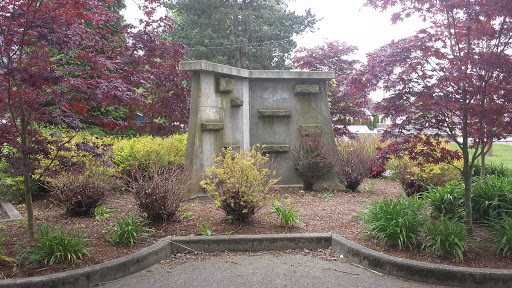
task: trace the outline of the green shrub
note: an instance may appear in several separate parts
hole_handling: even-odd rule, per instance
[[[497,234],[498,238],[496,245],[498,253],[503,250],[503,255],[511,256],[512,248],[512,217],[506,216],[506,215],[499,221],[489,223],[493,231]]]
[[[155,163],[150,165],[149,172],[137,166],[132,173],[132,176],[128,182],[131,188],[135,193],[138,207],[146,214],[147,218],[154,222],[162,222],[172,220],[177,214],[180,204],[182,192],[185,190],[185,180],[186,176],[184,170],[178,167],[162,167]]]
[[[340,182],[348,189],[355,192],[364,179],[369,176],[372,170],[373,161],[376,152],[375,148],[377,144],[377,138],[372,138],[370,139],[339,141],[338,144],[338,149],[339,157],[335,163],[334,170]]]
[[[73,263],[79,259],[82,259],[84,255],[88,255],[88,246],[85,240],[86,233],[78,235],[72,231],[64,231],[62,227],[53,230],[46,222],[42,224],[38,224],[35,238],[28,240],[29,242],[33,242],[35,246],[30,246],[22,252],[22,260],[25,256],[29,257],[28,261],[34,264],[41,263],[45,265],[57,263]]]
[[[279,180],[274,179],[275,172],[264,166],[268,162],[268,157],[264,156],[253,147],[249,152],[242,151],[238,153],[233,152],[231,148],[224,150],[224,155],[214,159],[215,164],[207,169],[207,175],[201,182],[201,186],[214,196],[214,201],[216,205],[224,211],[226,215],[236,221],[245,221],[254,215],[255,211],[262,206],[270,187]]]
[[[89,216],[94,215],[94,210],[104,198],[106,192],[113,191],[119,187],[119,183],[112,176],[105,174],[103,169],[86,171],[82,174],[63,173],[53,178],[47,178],[46,186],[49,191],[51,197],[64,205],[68,214],[74,216]]]
[[[505,215],[512,216],[512,181],[511,179],[494,176],[491,176],[481,180],[475,177],[472,188],[472,200],[473,220],[478,221],[493,221],[500,220],[504,214]]]
[[[377,237],[382,246],[388,242],[397,243],[400,250],[406,247],[413,247],[416,243],[418,234],[425,221],[421,216],[423,205],[422,201],[412,198],[385,199],[378,201],[372,202],[363,214],[363,221],[366,228],[371,234]]]
[[[467,249],[466,238],[466,229],[464,224],[453,218],[440,217],[437,221],[429,221],[423,231],[423,239],[422,250],[430,251],[437,255],[444,254],[453,254],[457,260],[463,261],[463,252]]]
[[[508,178],[512,177],[512,170],[504,166],[502,163],[498,164],[490,163],[486,163],[485,168],[485,175],[488,176],[494,176]],[[480,162],[476,162],[474,165],[473,173],[473,177],[478,177],[480,176],[481,168]]]
[[[277,218],[283,226],[290,226],[295,225],[301,222],[300,214],[300,210],[296,210],[293,208],[297,205],[293,204],[290,208],[286,207],[286,205],[282,204],[277,201],[275,201],[272,205],[274,209],[275,210],[270,213],[276,214]]]
[[[320,132],[316,132],[309,135],[301,135],[299,146],[296,148],[292,149],[291,153],[295,171],[303,181],[304,184],[303,189],[306,191],[313,191],[313,185],[319,181],[323,177],[332,171],[333,165],[336,158],[334,157],[335,153],[334,151],[329,151],[328,146],[324,143]]]
[[[165,138],[146,136],[141,136],[128,139],[124,139],[117,142],[114,146],[114,162],[120,174],[124,176],[131,176],[131,172],[137,166],[147,171],[150,169],[152,163],[158,163],[159,167],[178,166],[183,166],[185,162],[187,135],[175,135]]]
[[[143,240],[148,240],[150,237],[149,233],[153,231],[152,230],[143,226],[149,222],[147,221],[138,219],[136,216],[133,215],[127,218],[122,217],[117,220],[117,226],[111,235],[107,237],[109,244],[113,246],[119,244],[132,247],[136,243]]]
[[[464,215],[463,216],[464,202],[464,185],[455,181],[452,181],[441,187],[430,187],[426,193],[421,194],[422,198],[426,201],[431,209],[431,215],[436,218],[442,217],[462,219]]]
[[[460,170],[455,167],[462,167],[462,161],[457,161],[450,164],[446,163],[434,164],[428,163],[427,159],[424,159],[420,157],[414,160],[407,156],[400,158],[392,158],[385,166],[390,170],[395,171],[395,176],[404,190],[407,196],[411,196],[420,193],[428,191],[428,187],[435,186],[440,187],[451,181],[461,180],[461,175]],[[437,147],[438,151],[432,151],[430,152],[440,154],[442,149],[450,149],[449,144],[445,143]],[[421,145],[415,149],[431,149]]]

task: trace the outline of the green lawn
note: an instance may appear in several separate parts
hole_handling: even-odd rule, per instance
[[[512,169],[512,145],[508,144],[493,144],[492,152],[493,156],[487,156],[486,158],[486,162],[491,162],[495,164],[502,164],[506,167],[510,169]],[[450,147],[455,150],[460,150],[457,145],[456,146],[453,142]],[[474,151],[470,150],[470,154]]]

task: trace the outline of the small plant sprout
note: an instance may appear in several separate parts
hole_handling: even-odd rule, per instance
[[[210,231],[212,230],[209,230],[210,221],[211,220],[207,219],[204,226],[202,225],[198,222],[196,223],[201,230],[200,232],[196,233],[196,235],[198,235],[211,236],[215,234]]]
[[[293,205],[289,208],[282,204],[277,201],[275,201],[272,205],[274,209],[274,211],[270,213],[275,214],[276,214],[277,218],[281,223],[282,225],[286,226],[290,226],[295,225],[301,222],[300,214],[300,210],[296,210],[294,209],[296,205],[295,204]]]
[[[108,217],[111,213],[119,211],[119,209],[107,209],[105,208],[103,203],[102,203],[95,208],[94,212],[95,218],[96,220],[100,220]]]

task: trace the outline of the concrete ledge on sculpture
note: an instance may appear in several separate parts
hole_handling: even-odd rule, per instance
[[[0,222],[7,222],[12,221],[19,220],[23,219],[22,215],[18,212],[10,202],[4,200],[0,200],[0,213],[4,216],[3,219],[0,219]]]
[[[243,100],[238,98],[232,98],[230,101],[231,107],[239,107],[243,106]]]
[[[291,110],[273,110],[261,109],[263,110],[258,110],[259,116],[264,117],[287,117],[291,116]]]
[[[223,130],[224,128],[224,123],[216,122],[204,122],[202,123],[201,124],[201,130],[206,131],[204,130],[215,131]]]
[[[262,147],[262,151],[266,153],[271,153],[286,152],[290,151],[290,146],[285,144],[263,144]]]
[[[295,92],[296,96],[298,94],[304,95],[302,94],[309,95],[315,95],[320,93],[320,86],[318,85],[296,85],[295,88]]]

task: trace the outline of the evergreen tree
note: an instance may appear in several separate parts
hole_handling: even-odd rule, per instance
[[[207,60],[217,63],[250,69],[285,69],[289,55],[296,47],[296,42],[291,38],[308,30],[313,30],[317,20],[310,10],[306,10],[304,15],[298,15],[288,10],[287,1],[279,0],[174,0],[166,5],[175,21],[174,32],[168,34],[169,40],[183,42],[189,50],[188,60]]]

